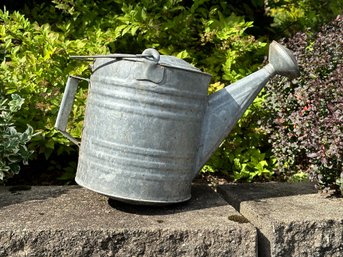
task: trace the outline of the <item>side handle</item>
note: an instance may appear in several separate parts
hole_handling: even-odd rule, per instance
[[[69,76],[66,85],[62,100],[54,127],[56,129],[60,131],[65,137],[78,146],[80,146],[80,141],[76,139],[67,132],[66,131],[69,116],[73,105],[78,84],[80,80],[85,80],[89,82],[89,81],[90,80],[75,76]]]

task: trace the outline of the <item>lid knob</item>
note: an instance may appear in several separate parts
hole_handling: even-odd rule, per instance
[[[158,63],[160,59],[160,55],[158,51],[156,49],[152,48],[148,48],[143,51],[142,55],[150,55],[149,57],[145,57],[148,59],[157,63]]]

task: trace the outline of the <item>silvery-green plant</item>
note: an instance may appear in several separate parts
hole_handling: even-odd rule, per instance
[[[25,145],[31,140],[32,136],[34,136],[32,127],[28,125],[26,130],[22,133],[17,131],[14,122],[14,114],[19,111],[25,100],[18,95],[13,93],[10,100],[5,98],[0,95],[0,181],[12,176],[20,172],[20,163],[27,164],[28,160],[33,151],[28,149]]]

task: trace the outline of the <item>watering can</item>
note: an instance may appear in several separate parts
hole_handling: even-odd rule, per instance
[[[83,77],[69,76],[55,125],[68,139],[80,146],[77,171],[75,180],[81,186],[120,201],[136,204],[156,205],[183,202],[191,198],[191,183],[198,172],[227,135],[270,78],[277,74],[293,78],[299,74],[297,63],[291,52],[276,42],[271,42],[269,49],[269,63],[261,69],[213,94],[208,95],[208,87],[211,77],[185,61],[172,56],[161,55],[154,49],[147,49],[140,55],[116,54],[88,56],[71,56],[78,59],[93,61],[91,79],[87,79],[89,86],[81,143],[66,132],[68,117],[71,111],[78,83]]]

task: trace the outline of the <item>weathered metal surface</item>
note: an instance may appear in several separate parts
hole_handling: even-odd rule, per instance
[[[179,202],[189,199],[191,182],[193,178],[202,122],[207,100],[207,87],[210,77],[206,73],[195,76],[193,72],[179,69],[168,68],[146,60],[115,60],[106,58],[96,60],[91,78],[91,87],[88,97],[76,181],[80,185],[111,197],[127,201],[160,203]],[[145,72],[148,66],[149,72]]]
[[[152,49],[145,50],[142,55],[119,55],[116,59],[114,54],[106,58],[95,56],[96,60],[93,66],[93,73],[90,79],[91,86],[88,97],[76,179],[77,183],[92,190],[123,201],[145,204],[160,204],[181,202],[190,198],[191,182],[195,175],[222,141],[229,133],[235,124],[257,95],[268,80],[276,74],[280,74],[294,77],[299,73],[295,59],[289,51],[274,41],[270,47],[269,64],[260,70],[208,97],[207,90],[211,75],[202,72],[184,61],[171,56],[159,56],[157,51]],[[62,101],[61,109],[71,105],[74,97],[69,97],[66,103]],[[59,130],[65,131],[66,122],[60,123],[57,119],[56,124],[63,124],[62,128],[56,125]],[[72,95],[66,86],[65,97]],[[70,113],[62,110],[65,116]]]

